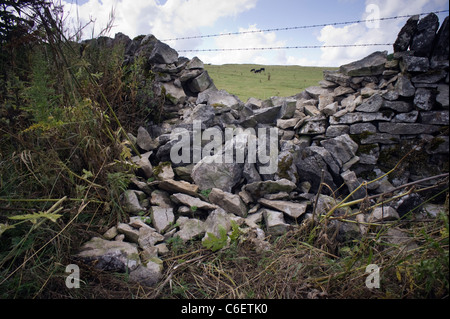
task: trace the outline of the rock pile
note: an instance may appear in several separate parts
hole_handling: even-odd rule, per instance
[[[376,52],[361,60],[340,67],[338,71],[325,71],[322,82],[292,97],[273,97],[267,100],[249,99],[245,104],[235,96],[216,88],[200,60],[178,57],[177,52],[151,35],[131,40],[119,33],[113,41],[120,41],[126,45],[126,64],[142,57],[156,76],[156,93],[165,97],[164,113],[167,119],[160,124],[149,123],[148,127],[138,129],[136,137],[130,136],[142,152],[141,156],[136,155],[132,160],[139,167],[130,189],[122,195],[122,203],[125,211],[130,214],[130,222],[117,225],[105,234],[86,243],[78,257],[87,262],[95,260],[99,268],[118,271],[129,270],[131,279],[151,286],[161,278],[162,259],[167,252],[167,241],[180,240],[184,242],[198,238],[207,239],[209,232],[219,237],[221,227],[230,232],[233,223],[237,223],[259,250],[270,249],[267,237],[282,235],[309,217],[325,213],[337,203],[331,196],[319,195],[316,205],[314,200],[322,182],[326,183],[323,193],[339,189],[340,194],[349,194],[360,185],[386,173],[411,149],[416,156],[401,174],[379,180],[354,193],[353,199],[389,192],[406,183],[448,171],[449,73],[448,16],[440,27],[435,15],[431,14],[420,20],[418,16],[410,18],[399,34],[394,46],[394,53]],[[421,199],[415,194],[395,202],[386,210],[377,209],[357,216],[357,221],[376,222],[397,219]],[[204,148],[209,139],[205,138],[198,145],[194,143],[197,135],[214,130],[226,136],[228,127],[236,133],[222,143],[222,150],[212,153],[198,152],[195,147]],[[171,157],[171,151],[179,141],[178,131],[184,132],[190,144],[189,162],[174,162]],[[357,237],[365,231],[363,225],[336,223],[340,227],[338,239]],[[249,161],[252,147],[255,152],[267,154],[268,161]],[[230,161],[215,161],[234,147]],[[277,163],[274,170],[266,170],[268,162]],[[268,132],[277,127],[275,140]],[[194,123],[202,123],[198,130]],[[241,159],[238,150],[243,150]]]

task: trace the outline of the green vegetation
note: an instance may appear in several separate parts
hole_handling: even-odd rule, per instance
[[[318,67],[284,66],[279,66],[273,65],[269,66],[249,64],[226,64],[224,65],[205,65],[205,67],[218,89],[224,89],[230,93],[238,96],[244,103],[251,97],[262,99],[266,99],[272,96],[291,96],[299,93],[308,87],[318,85],[319,81],[323,80],[323,70],[334,70],[336,68]],[[267,71],[255,74],[249,70],[253,69],[259,69],[264,67]]]

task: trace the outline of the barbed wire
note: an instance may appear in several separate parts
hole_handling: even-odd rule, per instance
[[[233,48],[211,49],[194,49],[176,50],[179,52],[208,52],[231,51],[253,51],[274,50],[297,49],[307,49],[330,48],[339,48],[358,47],[381,46],[392,46],[394,43],[371,43],[369,44],[364,44],[330,45],[319,45],[297,46],[287,46],[265,47],[243,48]]]
[[[359,20],[340,22],[328,23],[299,26],[276,28],[264,29],[258,30],[240,31],[236,32],[220,33],[204,35],[200,35],[184,37],[180,37],[160,40],[164,42],[170,41],[185,40],[207,38],[247,34],[267,32],[273,32],[284,31],[313,28],[329,26],[335,26],[352,24],[367,23],[367,22],[372,23],[378,21],[383,21],[399,19],[405,18],[409,18],[416,15],[427,15],[431,13],[435,13],[436,14],[440,13],[449,12],[449,10],[439,10],[441,11],[436,11],[424,13],[404,15],[400,15],[392,17],[386,17],[375,19],[369,19]]]

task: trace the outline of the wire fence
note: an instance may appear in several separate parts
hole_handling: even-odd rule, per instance
[[[228,36],[249,34],[269,32],[276,32],[293,30],[306,29],[330,26],[338,26],[365,23],[373,23],[379,21],[385,21],[398,19],[409,18],[418,15],[418,16],[427,15],[431,13],[437,14],[442,13],[449,12],[449,10],[440,10],[438,11],[405,15],[401,15],[390,17],[386,17],[375,19],[365,19],[349,21],[329,23],[308,25],[287,27],[245,31],[199,35],[166,39],[162,40],[163,42],[183,40],[187,40],[219,37]],[[374,46],[384,46],[393,45],[393,43],[370,43],[366,44],[333,45],[320,45],[298,46],[257,47],[251,48],[233,48],[211,49],[190,49],[178,50],[178,52],[207,52],[230,51],[253,51],[292,49],[306,49],[329,48],[363,47]]]

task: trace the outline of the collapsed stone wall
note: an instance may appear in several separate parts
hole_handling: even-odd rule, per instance
[[[165,99],[163,123],[150,123],[130,135],[142,152],[142,156],[136,156],[132,159],[140,168],[130,187],[122,196],[124,209],[131,215],[130,222],[113,227],[103,237],[88,242],[78,257],[86,261],[96,260],[106,270],[131,270],[130,278],[151,285],[161,277],[161,258],[167,253],[166,240],[177,237],[184,241],[199,237],[207,238],[209,232],[219,236],[219,225],[229,231],[233,220],[241,226],[258,249],[268,249],[267,235],[280,236],[315,212],[318,216],[335,204],[331,197],[320,196],[316,206],[314,202],[322,180],[328,187],[322,188],[322,193],[333,191],[346,196],[362,183],[371,181],[392,169],[404,155],[412,152],[399,169],[390,176],[370,184],[353,195],[356,200],[371,195],[397,191],[396,187],[448,171],[449,75],[448,16],[439,28],[437,17],[432,13],[420,20],[418,16],[410,18],[399,34],[392,55],[382,52],[375,52],[363,59],[340,67],[338,71],[324,71],[324,80],[292,97],[275,97],[265,100],[251,98],[245,103],[224,90],[218,90],[199,59],[179,57],[177,52],[151,35],[138,37],[132,40],[120,33],[108,41],[112,44],[119,42],[125,45],[125,64],[141,58],[156,77],[154,92]],[[260,174],[266,163],[248,161],[248,139],[243,142],[236,136],[224,143],[224,149],[231,146],[245,149],[245,162],[234,161],[230,163],[211,161],[211,157],[224,154],[205,156],[195,163],[172,163],[170,152],[179,140],[170,134],[180,129],[187,131],[190,141],[194,140],[196,121],[201,121],[201,130],[212,129],[222,132],[227,128],[242,129],[245,139],[253,134],[266,135],[270,128],[278,128],[278,137],[263,148],[276,147],[277,165],[274,173]],[[409,210],[403,198],[381,212],[376,209],[357,216],[358,220],[375,222],[398,217]],[[341,225],[340,234],[358,236],[365,228],[350,224]],[[415,206],[418,199],[412,195],[411,200]]]

